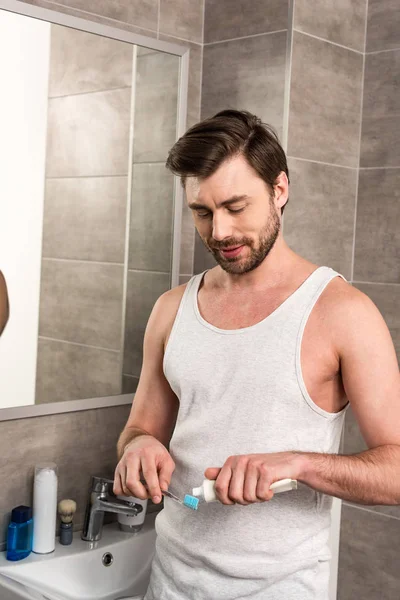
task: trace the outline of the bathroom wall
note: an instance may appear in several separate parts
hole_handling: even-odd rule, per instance
[[[129,406],[114,407],[11,421],[0,422],[0,453],[3,458],[2,484],[0,494],[0,519],[4,525],[0,529],[0,544],[5,538],[5,528],[11,508],[19,504],[30,502],[33,466],[40,461],[53,459],[60,467],[60,483],[59,498],[68,497],[76,498],[78,502],[76,525],[82,524],[89,477],[94,474],[112,474],[116,462],[115,449],[116,441],[129,413]],[[149,36],[189,46],[191,50],[189,85],[188,125],[192,124],[199,119],[204,2],[196,0],[121,0],[114,2],[91,0],[65,0],[61,2],[50,2],[43,0],[30,0],[28,4],[33,4]],[[185,278],[192,273],[194,230],[186,212],[183,218],[180,274]],[[141,291],[144,302],[149,291],[144,285]]]
[[[243,0],[206,0],[205,6],[203,71],[201,117],[206,118],[225,108],[245,109],[253,112],[275,127],[279,135],[283,134],[286,61],[286,51],[288,31],[288,0],[263,0],[250,5]],[[195,243],[194,272],[198,273],[215,265],[214,259],[205,249],[197,233]]]
[[[355,229],[355,242],[353,284],[367,294],[379,308],[390,330],[400,362],[400,230],[400,151],[398,142],[400,131],[400,6],[397,0],[369,0],[365,61],[360,162]],[[400,529],[400,506],[361,507],[343,502],[339,570],[339,600],[351,600],[355,598],[393,600],[400,597],[399,549]],[[344,438],[344,453],[356,453],[367,448],[353,416],[350,411],[347,416]]]

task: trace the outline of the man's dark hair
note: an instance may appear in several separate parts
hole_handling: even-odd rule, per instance
[[[282,171],[286,173],[289,181],[289,174],[286,157],[275,130],[270,126],[262,122],[261,119],[247,111],[229,110],[221,112],[192,126],[173,146],[169,153],[166,165],[169,170],[181,177],[181,182],[184,187],[187,177],[196,177],[200,179],[204,179],[212,175],[225,160],[241,154],[266,184],[271,193],[278,176]]]

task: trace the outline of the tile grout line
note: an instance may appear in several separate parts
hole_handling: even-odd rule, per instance
[[[366,61],[365,49],[366,47],[367,25],[368,19],[368,0],[366,1],[366,11],[364,33],[364,48],[362,70],[361,90],[360,111],[360,124],[359,129],[358,152],[358,163],[356,184],[355,197],[354,217],[353,234],[352,260],[351,263],[351,276],[350,281],[353,282],[354,280],[355,261],[356,241],[357,219],[359,187],[360,174],[361,154],[362,130],[364,98],[365,65]]]
[[[156,31],[151,29],[142,27],[123,21],[110,17],[100,14],[77,8],[52,0],[45,0],[46,4],[48,5],[47,10],[58,10],[58,8],[56,9],[53,7],[59,7],[62,9],[68,9],[74,11],[83,15],[88,15],[105,21],[106,22],[101,24],[112,26],[107,23],[108,22],[120,24],[124,26],[130,26],[134,27],[139,30],[146,32],[157,33]],[[64,14],[70,14],[61,10]],[[79,16],[76,18],[85,18]],[[137,32],[131,32],[129,33],[139,33]],[[146,35],[141,33],[138,35]],[[123,30],[126,31],[130,30]]]
[[[363,506],[355,505],[351,503],[347,503],[346,501],[343,501],[344,506],[357,510],[360,510],[379,517],[385,517],[390,519],[399,520],[400,520],[400,515],[399,517],[381,512],[377,511],[374,511]]]
[[[205,43],[204,41],[205,37],[205,20],[206,0],[204,0],[203,5],[203,12],[202,35],[201,62],[200,73],[200,82],[199,105],[199,113],[198,117],[200,121],[202,117],[202,106],[203,84],[204,55]],[[195,263],[195,255],[196,243],[195,245],[196,237],[196,231],[194,227],[193,236],[193,247],[191,263],[191,268],[192,274],[189,276],[192,277],[195,271],[194,267]],[[184,200],[186,203],[185,195],[184,193]],[[193,230],[193,223],[192,228]]]
[[[70,345],[81,347],[88,348],[105,351],[114,353],[119,354],[121,350],[114,349],[98,346],[94,346],[94,345],[75,342],[70,341],[43,335],[39,335],[38,338],[40,340],[53,341]]]
[[[364,52],[351,48],[328,39],[317,36],[316,35],[293,28],[293,31],[299,33],[326,43],[345,49],[356,53],[364,56]]]
[[[397,48],[394,48],[382,50],[375,51],[365,52],[365,54],[370,55],[382,53],[389,52],[400,51],[400,47],[395,47]]]
[[[286,44],[285,69],[285,84],[283,104],[283,116],[282,139],[282,146],[286,155],[286,159],[288,160],[289,121],[290,117],[290,106],[291,84],[293,53],[293,30],[295,6],[295,0],[289,0],[288,5],[288,24]],[[284,233],[285,229],[285,214],[281,215],[281,220],[282,236]]]
[[[366,0],[366,13],[365,20],[364,39],[364,56],[367,52],[366,50],[367,44],[368,24],[368,16],[369,4],[369,0]]]
[[[158,0],[158,7],[157,24],[157,39],[159,39],[160,33],[160,22],[161,4],[161,0]]]
[[[360,170],[373,170],[394,169],[400,169],[400,166],[377,166],[375,167],[360,167]]]
[[[280,29],[282,30],[278,30],[274,31],[255,34],[233,38],[204,43],[204,46],[208,46],[213,45],[225,43],[227,42],[238,41],[251,38],[259,37],[267,35],[271,35],[279,33],[282,33],[287,31],[287,29]]]
[[[189,45],[203,46],[201,45],[204,45],[200,42],[191,40],[185,38],[179,37],[175,35],[170,34],[166,34],[162,32],[160,32],[159,36],[164,36],[173,40],[177,40],[182,41]],[[159,51],[154,51],[157,52]]]
[[[358,280],[355,280],[351,282],[354,284],[373,285],[392,286],[400,286],[400,283],[386,282],[363,281]]]
[[[287,156],[288,150],[289,120],[290,110],[291,75],[292,71],[293,45],[293,26],[294,20],[295,0],[289,0],[288,9],[288,28],[287,33],[286,54],[285,77],[284,103],[283,110],[283,125],[282,146]]]
[[[43,262],[44,261],[66,262],[81,263],[85,263],[102,265],[107,266],[111,265],[112,266],[116,266],[123,267],[125,263],[121,263],[109,261],[101,261],[86,259],[65,258],[51,257],[42,257]]]
[[[79,96],[96,94],[109,92],[113,92],[123,90],[131,89],[132,86],[119,86],[119,87],[96,90],[93,90],[81,92],[67,94],[54,96],[49,96],[49,100],[64,98],[74,97]]]
[[[312,159],[302,158],[290,155],[287,155],[287,158],[306,162],[310,162],[327,166],[342,168],[353,170],[358,170],[358,167],[351,167],[351,166],[325,162]]]
[[[107,266],[113,266],[124,267],[124,263],[107,262],[103,261],[99,261],[80,259],[61,258],[47,257],[42,257],[42,261],[65,262],[79,263],[90,264],[95,264]],[[128,272],[142,273],[146,273],[162,275],[168,275],[170,273],[156,270],[144,269],[132,268],[128,268]]]

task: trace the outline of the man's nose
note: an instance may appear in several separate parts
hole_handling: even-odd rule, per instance
[[[232,226],[231,221],[228,215],[218,214],[215,213],[213,217],[213,224],[212,237],[217,241],[221,241],[227,238],[232,237]]]

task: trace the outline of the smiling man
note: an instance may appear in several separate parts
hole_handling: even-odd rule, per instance
[[[329,540],[331,496],[362,504],[400,504],[400,382],[396,354],[387,326],[375,305],[329,266],[317,266],[290,250],[282,235],[282,214],[288,201],[289,178],[286,157],[274,132],[251,113],[227,110],[192,127],[173,147],[167,161],[168,168],[181,177],[197,231],[219,265],[192,278],[190,282],[167,292],[156,302],[146,330],[142,371],[131,414],[118,442],[119,461],[115,475],[115,492],[161,501],[161,490],[169,488],[181,498],[206,477],[215,480],[219,503],[202,505],[195,513],[166,498],[164,510],[157,516],[157,546],[146,600],[328,600]],[[338,455],[345,410],[350,402],[369,449],[353,456]],[[298,479],[299,489],[274,496],[270,484],[284,478]]]

